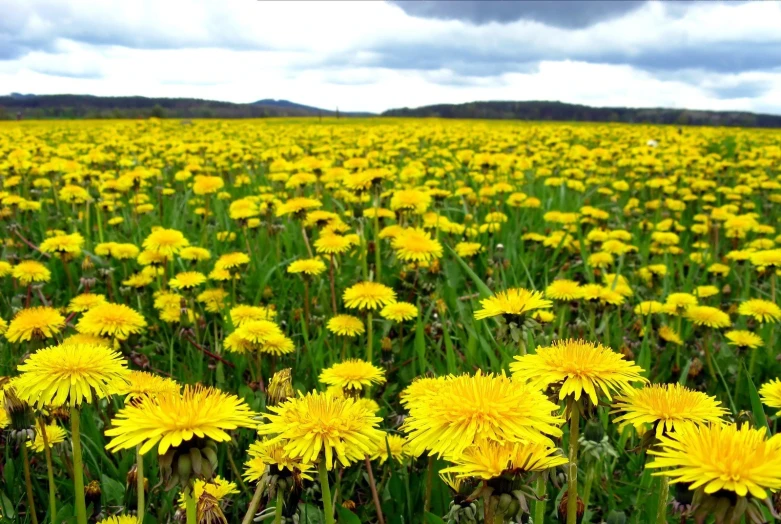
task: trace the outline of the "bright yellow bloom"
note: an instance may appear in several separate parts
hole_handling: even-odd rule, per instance
[[[35,452],[40,453],[44,451],[47,447],[51,448],[51,447],[64,441],[67,435],[66,431],[56,424],[47,425],[42,427],[40,423],[36,427],[35,436],[34,440],[26,443],[27,447]],[[44,443],[43,432],[45,431],[46,437],[46,446]]]
[[[360,282],[348,288],[344,291],[343,298],[345,306],[352,309],[371,310],[377,309],[396,301],[396,293],[390,288],[380,283],[368,282]]]
[[[380,314],[383,318],[397,322],[407,321],[418,316],[418,308],[413,304],[406,302],[396,302],[386,305],[380,312]]]
[[[455,247],[455,251],[458,256],[462,258],[466,258],[474,256],[479,253],[484,249],[481,243],[475,242],[459,242]]]
[[[121,515],[117,516],[110,516],[103,519],[96,524],[140,524],[136,516],[126,515]]]
[[[240,493],[235,483],[228,481],[218,475],[212,480],[205,481],[201,479],[196,479],[193,485],[193,497],[197,502],[203,494],[205,492],[214,497],[219,502],[226,498],[227,496]],[[183,493],[179,497],[178,504],[180,509],[186,509],[186,500]]]
[[[383,465],[388,459],[390,453],[390,457],[400,463],[407,454],[406,445],[406,441],[401,435],[386,433],[383,440],[379,443],[375,453],[371,456],[371,460],[378,460]]]
[[[222,255],[220,257],[215,263],[215,270],[231,270],[247,264],[250,262],[250,258],[247,254],[240,252],[235,252]]]
[[[277,313],[274,309],[263,306],[238,305],[230,309],[230,316],[234,326],[239,327],[247,322],[257,320],[273,320],[276,316]]]
[[[127,400],[132,400],[144,396],[154,396],[165,393],[174,393],[179,391],[180,387],[178,383],[172,379],[155,375],[151,373],[142,371],[131,371],[127,378],[127,382],[119,385],[117,389],[117,394],[121,395],[125,395]]]
[[[571,394],[578,401],[584,391],[594,405],[598,404],[600,391],[611,401],[611,391],[625,392],[632,388],[632,382],[648,382],[639,374],[644,371],[632,361],[628,361],[620,354],[600,344],[578,340],[555,341],[551,346],[537,348],[536,353],[515,357],[515,361],[509,365],[515,379],[526,382],[532,387],[544,390],[553,385],[559,385],[559,398],[564,399]]]
[[[731,491],[742,497],[749,494],[763,501],[768,496],[767,489],[775,492],[781,488],[781,437],[766,438],[766,428],[754,429],[745,423],[739,428],[734,424],[726,425],[714,424],[709,426],[692,427],[666,435],[661,436],[659,448],[648,452],[656,458],[647,468],[667,468],[654,474],[672,477],[671,483],[683,482],[688,484],[691,491],[703,486],[706,493],[710,494],[722,490]]]
[[[740,347],[747,347],[753,349],[763,346],[763,341],[761,337],[755,333],[744,330],[733,330],[725,333],[725,337],[730,341],[729,345]]]
[[[338,363],[322,371],[319,377],[320,382],[345,389],[352,390],[361,390],[366,387],[376,384],[380,384],[385,382],[384,371],[368,362],[358,359],[349,359],[343,362]]]
[[[365,333],[365,328],[362,321],[358,318],[350,315],[341,314],[333,317],[328,321],[327,326],[328,330],[339,336],[353,337]]]
[[[500,315],[505,316],[515,317],[523,315],[535,309],[549,309],[552,305],[551,301],[543,298],[543,294],[538,291],[532,291],[522,288],[515,288],[500,292],[492,297],[481,300],[482,309],[474,313],[474,318],[478,320]]]
[[[305,463],[298,459],[293,459],[286,454],[284,450],[284,444],[280,442],[271,443],[267,440],[257,441],[250,445],[247,453],[250,458],[245,464],[245,479],[249,481],[257,481],[269,470],[269,466],[274,466],[279,470],[286,470],[292,473],[297,474],[303,479],[312,480],[312,478],[309,474],[313,467],[312,463]]]
[[[739,315],[750,316],[762,323],[767,322],[774,323],[781,320],[781,308],[773,302],[761,299],[751,299],[740,304],[738,311]]]
[[[333,234],[326,234],[328,235],[323,235],[315,241],[315,249],[318,254],[340,254],[345,252],[350,249],[351,243],[349,239],[341,235]]]
[[[401,395],[410,413],[401,428],[408,434],[408,444],[414,457],[426,451],[442,456],[458,456],[463,450],[482,439],[514,443],[524,441],[553,445],[549,435],[555,437],[562,436],[559,427],[564,421],[554,413],[559,409],[538,390],[526,386],[503,375],[482,374],[479,370],[476,375],[450,376],[438,379],[417,380]]]
[[[442,245],[435,239],[432,238],[425,230],[416,228],[409,228],[403,230],[393,238],[391,244],[399,260],[406,262],[428,262],[442,257],[443,251]]]
[[[170,280],[169,284],[171,288],[176,290],[183,289],[192,289],[206,282],[206,276],[199,272],[189,271],[191,272],[181,272],[176,275],[176,277]]]
[[[677,384],[652,384],[640,389],[628,389],[623,396],[616,398],[613,413],[624,413],[613,421],[619,425],[619,430],[630,423],[638,430],[646,428],[648,425],[655,426],[656,436],[671,432],[688,423],[704,424],[709,423],[719,423],[727,412],[715,398],[701,392],[692,390]]]
[[[75,328],[81,333],[97,336],[106,336],[115,338],[119,340],[125,340],[132,334],[140,333],[146,325],[144,317],[133,309],[123,304],[106,303],[97,306],[84,313]]]
[[[781,379],[776,378],[762,385],[759,392],[763,403],[769,407],[781,409]],[[781,416],[781,411],[778,411],[775,416]]]
[[[183,248],[189,245],[188,241],[179,230],[159,228],[151,233],[143,242],[143,248],[162,256],[167,259],[171,258],[179,252]]]
[[[724,328],[731,326],[731,321],[728,314],[723,312],[717,308],[708,306],[693,306],[687,309],[684,316],[696,325],[717,328]]]
[[[683,345],[683,341],[678,333],[674,330],[668,326],[664,325],[659,328],[658,334],[660,338],[665,341],[669,343],[675,344],[680,346]]]
[[[385,435],[377,427],[381,419],[366,409],[365,405],[349,397],[338,398],[331,393],[312,392],[293,399],[289,399],[280,405],[267,408],[273,413],[263,415],[270,421],[259,427],[258,432],[262,435],[271,435],[270,443],[283,442],[286,455],[310,463],[316,463],[322,458],[329,470],[334,468],[334,456],[343,467],[353,462],[360,461],[372,454]]]
[[[50,347],[36,351],[22,364],[17,367],[22,374],[12,381],[18,397],[31,404],[35,403],[39,407],[50,405],[57,406],[67,404],[74,407],[84,402],[90,403],[94,397],[100,399],[116,393],[118,388],[130,376],[125,361],[121,354],[103,345],[71,344]]]
[[[133,448],[141,444],[140,453],[145,454],[158,444],[158,454],[165,454],[170,447],[175,447],[196,437],[207,438],[219,442],[229,441],[232,437],[226,432],[241,427],[248,428],[256,426],[255,415],[242,399],[216,389],[187,385],[182,392],[176,391],[165,392],[153,397],[142,397],[139,402],[125,405],[112,420],[112,427],[105,431],[106,435],[113,438],[105,448],[114,451]]]
[[[69,255],[76,256],[80,254],[85,241],[84,237],[78,233],[74,233],[69,235],[59,235],[48,238],[41,243],[39,247],[42,252],[49,253],[55,253],[61,255]]]
[[[313,258],[309,259],[303,259],[294,261],[288,266],[287,271],[288,273],[295,274],[302,273],[308,276],[316,276],[324,272],[326,269],[324,262],[319,258]]]
[[[582,292],[580,288],[580,284],[576,281],[564,279],[554,280],[545,290],[545,296],[550,299],[566,301],[576,300],[582,296]]]
[[[78,313],[86,311],[98,305],[106,303],[106,298],[104,295],[89,293],[83,293],[71,299],[67,311],[70,313]]]
[[[483,440],[469,447],[460,455],[453,459],[454,465],[440,470],[445,474],[451,473],[460,478],[474,477],[488,480],[505,475],[516,475],[528,472],[545,470],[568,463],[567,458],[559,454],[557,449],[542,444],[520,443],[503,443],[487,440]]]
[[[50,307],[43,306],[25,309],[18,312],[10,322],[4,336],[11,342],[25,342],[34,339],[44,339],[53,337],[56,334],[65,326],[65,318],[56,310]]]
[[[51,274],[48,268],[39,262],[29,260],[25,260],[13,267],[12,274],[13,278],[17,279],[21,285],[27,285],[36,282],[48,282],[51,278]]]

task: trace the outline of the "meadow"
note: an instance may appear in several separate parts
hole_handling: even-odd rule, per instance
[[[726,128],[405,119],[148,120],[130,121],[40,121],[0,123],[0,447],[0,513],[2,522],[199,523],[353,523],[659,522],[771,522],[781,510],[781,445],[776,416],[781,413],[777,280],[781,265],[781,131]]]

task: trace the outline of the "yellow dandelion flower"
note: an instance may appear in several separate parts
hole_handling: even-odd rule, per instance
[[[639,374],[644,371],[632,361],[628,361],[620,354],[600,344],[579,340],[555,341],[551,346],[537,348],[536,353],[515,357],[515,361],[509,365],[514,379],[526,382],[531,386],[543,390],[552,385],[560,385],[559,398],[563,399],[572,394],[577,401],[585,391],[594,406],[598,404],[600,392],[611,401],[611,391],[626,391],[631,388],[633,382],[648,382]]]
[[[481,252],[483,248],[482,244],[475,242],[458,242],[454,248],[457,255],[462,258],[466,258],[474,256]]]
[[[378,309],[396,301],[396,293],[390,288],[380,283],[368,282],[360,282],[344,290],[343,299],[346,307],[353,309],[370,310]]]
[[[400,463],[407,454],[406,445],[406,441],[401,435],[386,433],[383,439],[378,445],[375,453],[371,456],[371,460],[379,460],[380,464],[384,464],[388,460],[389,456]]]
[[[123,304],[106,303],[97,306],[85,312],[77,324],[76,328],[78,332],[91,335],[112,337],[118,340],[125,340],[132,334],[140,333],[146,325],[144,317],[136,311]]]
[[[364,405],[351,398],[338,398],[330,393],[311,392],[293,399],[289,399],[280,405],[268,407],[271,413],[263,415],[268,419],[268,423],[261,425],[257,431],[262,435],[270,435],[269,443],[284,442],[285,455],[310,463],[317,463],[321,457],[329,470],[333,468],[335,457],[341,465],[346,466],[353,462],[360,461],[374,452],[379,442],[384,439],[384,434],[376,427],[381,419],[366,409]]]
[[[131,371],[127,377],[127,381],[119,385],[117,389],[117,394],[126,396],[126,400],[132,400],[144,396],[154,396],[166,393],[175,393],[179,391],[180,387],[177,382],[169,378],[159,376],[148,372],[140,371]]]
[[[401,428],[408,434],[408,445],[413,456],[417,456],[426,451],[442,456],[456,456],[469,446],[482,439],[514,443],[523,441],[553,445],[549,436],[559,437],[562,433],[559,427],[564,421],[554,413],[559,409],[538,390],[512,380],[504,375],[482,374],[479,370],[476,375],[449,376],[442,379],[427,379],[415,381],[402,396],[409,413]]]
[[[222,255],[219,258],[215,263],[215,270],[229,270],[236,269],[241,266],[246,265],[250,262],[250,258],[247,254],[240,252],[235,252]]]
[[[314,243],[317,254],[340,254],[349,250],[352,244],[348,238],[344,236],[336,234],[327,234],[319,237]]]
[[[532,291],[522,288],[515,288],[500,292],[492,297],[481,300],[482,309],[474,313],[474,318],[478,320],[501,315],[501,316],[518,317],[536,309],[549,309],[552,305],[551,301],[543,298],[543,294],[538,291]]]
[[[209,250],[204,248],[193,246],[189,246],[181,249],[178,255],[181,259],[195,262],[207,260],[211,258],[211,254]]]
[[[418,308],[413,304],[406,302],[396,302],[386,305],[380,312],[380,314],[383,318],[397,322],[400,322],[416,318],[418,314]]]
[[[29,260],[25,260],[13,267],[12,275],[21,285],[28,285],[34,282],[48,282],[51,278],[51,274],[48,268],[39,262]]]
[[[328,330],[339,336],[354,337],[364,333],[366,331],[362,321],[358,318],[350,315],[342,314],[333,317],[328,321],[327,326]]]
[[[278,356],[291,353],[295,350],[295,344],[290,338],[281,333],[274,333],[265,338],[259,346],[259,351],[262,353]]]
[[[668,326],[664,325],[660,327],[658,334],[660,338],[665,341],[669,343],[675,344],[680,346],[683,345],[683,341],[678,333],[673,329]]]
[[[738,308],[738,314],[746,316],[750,316],[761,323],[767,322],[774,323],[781,319],[781,308],[773,302],[761,299],[750,299],[740,304]]]
[[[759,392],[762,402],[769,407],[781,409],[781,379],[777,378],[766,383],[761,386]],[[781,411],[778,411],[775,416],[781,416]]]
[[[276,310],[267,307],[261,306],[238,305],[230,309],[230,314],[231,320],[236,327],[240,327],[247,322],[257,320],[273,320],[277,314]]]
[[[308,259],[303,259],[292,262],[287,269],[287,273],[296,274],[302,273],[308,276],[316,276],[324,272],[326,269],[324,262],[319,258],[312,258]]]
[[[435,239],[433,239],[424,229],[411,228],[403,230],[392,239],[391,244],[399,260],[406,262],[426,262],[442,257],[443,251],[442,245]]]
[[[10,322],[4,336],[11,342],[24,342],[36,339],[43,339],[50,338],[57,334],[65,325],[65,319],[56,309],[49,307],[44,306],[24,309],[19,311]]]
[[[358,359],[349,359],[343,362],[335,364],[321,372],[319,379],[322,383],[350,390],[361,390],[366,387],[376,384],[380,384],[385,382],[384,371],[368,362]]]
[[[31,404],[35,403],[38,407],[49,405],[56,406],[67,404],[71,406],[79,405],[83,402],[90,403],[93,398],[104,398],[115,393],[122,382],[127,380],[129,373],[124,359],[121,354],[103,345],[79,344],[70,344],[50,347],[35,352],[22,364],[17,367],[22,374],[13,381],[15,390],[19,398]]]
[[[709,426],[692,427],[659,437],[661,443],[657,449],[648,452],[656,458],[646,466],[652,468],[667,468],[654,474],[672,477],[671,483],[682,482],[688,484],[689,490],[695,490],[704,485],[705,493],[711,494],[721,490],[731,491],[742,497],[749,494],[761,500],[767,499],[768,489],[774,492],[781,489],[781,438],[766,438],[766,428],[754,429],[745,423],[739,428],[734,424],[727,425],[713,424]]]
[[[725,333],[725,337],[729,340],[728,344],[731,345],[743,348],[748,348],[755,349],[763,345],[763,341],[761,337],[755,333],[744,330],[732,330]]]
[[[249,481],[257,481],[267,472],[269,466],[275,466],[279,471],[286,470],[300,476],[301,479],[312,480],[312,477],[308,474],[313,470],[313,465],[291,457],[286,454],[284,448],[284,443],[280,442],[271,443],[267,440],[257,441],[250,445],[247,453],[250,458],[245,464],[246,469],[244,477]]]
[[[442,474],[454,474],[460,478],[466,478],[473,477],[487,480],[505,475],[517,475],[528,472],[545,470],[568,463],[567,458],[559,454],[559,450],[542,444],[522,443],[505,443],[483,440],[467,448],[458,456],[452,459],[453,465],[441,470]]]
[[[217,475],[211,480],[206,481],[197,478],[193,484],[193,497],[197,502],[205,492],[212,496],[217,502],[221,501],[230,495],[238,494],[239,492],[237,485]],[[186,500],[184,494],[181,493],[178,500],[179,509],[186,509]]]
[[[28,441],[26,444],[28,448],[38,453],[44,452],[47,447],[51,448],[51,447],[64,441],[67,435],[66,431],[56,424],[52,424],[43,426],[39,423],[36,428],[35,437],[33,441]],[[46,435],[46,446],[44,442],[43,431]]]
[[[48,238],[41,243],[39,247],[42,252],[49,253],[55,253],[59,255],[69,255],[76,256],[80,254],[85,241],[84,237],[78,233],[74,233],[69,235],[59,235]]]
[[[619,425],[619,430],[629,424],[639,430],[654,425],[657,436],[674,431],[682,425],[689,423],[703,424],[708,423],[719,423],[727,412],[715,398],[701,392],[692,390],[678,384],[650,384],[641,389],[630,389],[616,399],[612,413],[623,413],[613,421]]]
[[[729,327],[732,324],[728,314],[723,312],[717,308],[708,306],[693,306],[686,310],[684,317],[697,325],[715,328]]]
[[[107,302],[105,296],[100,294],[84,293],[71,299],[67,309],[68,313],[80,313],[88,310],[96,306]]]
[[[206,282],[206,276],[199,272],[189,271],[191,272],[180,272],[174,278],[170,280],[169,284],[172,289],[192,289]]]
[[[544,293],[547,298],[555,300],[570,301],[580,298],[582,293],[580,285],[578,282],[571,280],[562,279],[558,280],[555,280],[546,288]]]
[[[159,228],[147,236],[143,243],[143,248],[157,254],[167,259],[171,258],[179,252],[183,248],[189,245],[188,241],[180,231],[172,229]]]
[[[97,524],[141,524],[136,516],[126,515],[113,515],[100,520]]]
[[[212,289],[208,289],[200,293],[196,298],[198,302],[204,305],[206,311],[212,313],[217,313],[222,311],[225,299],[229,296],[228,292],[221,288],[216,288]]]
[[[133,448],[141,444],[140,452],[144,454],[157,445],[159,454],[165,454],[169,448],[175,447],[196,437],[209,439],[219,442],[229,441],[232,437],[226,432],[239,428],[251,428],[257,426],[257,422],[253,419],[255,415],[242,399],[216,389],[187,385],[182,392],[176,391],[164,392],[153,397],[142,397],[139,402],[125,405],[112,420],[112,427],[105,431],[106,435],[113,438],[105,447],[111,451]]]

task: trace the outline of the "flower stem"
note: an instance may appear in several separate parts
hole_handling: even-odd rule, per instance
[[[330,283],[331,299],[332,305],[333,315],[337,315],[337,308],[335,288],[335,267],[334,254],[331,252],[330,257],[329,271]]]
[[[144,471],[143,455],[140,452],[140,443],[136,447],[136,457],[137,497],[137,516],[139,524],[143,524],[145,509],[145,494]]]
[[[260,503],[266,482],[263,480],[258,481],[256,489],[241,524],[251,524],[253,521],[256,512],[260,504]]]
[[[367,362],[372,363],[373,359],[373,336],[372,313],[369,309],[367,319],[367,352],[366,354],[367,358]]]
[[[660,479],[660,489],[658,497],[657,517],[656,524],[667,524],[667,502],[669,495],[669,480],[666,475],[662,475]]]
[[[577,511],[578,505],[577,482],[578,466],[577,461],[579,445],[579,429],[580,417],[579,404],[571,395],[568,399],[570,419],[569,428],[570,428],[569,445],[568,443],[569,450],[568,461],[569,459],[568,478],[567,524],[577,524]]]
[[[536,523],[544,523],[545,510],[546,508],[547,484],[546,480],[541,474],[536,483],[536,489],[535,487],[536,494],[539,500],[535,501],[534,510],[534,517],[533,521]]]
[[[51,517],[51,522],[54,522],[57,514],[56,507],[57,496],[56,495],[56,487],[54,479],[51,450],[50,446],[48,442],[48,438],[43,420],[39,420],[39,424],[41,428],[44,447],[45,460],[46,460],[49,489],[49,513]]]
[[[428,459],[426,480],[426,484],[424,504],[424,514],[429,511],[431,502],[432,488],[433,481],[434,459],[432,455],[429,455]]]
[[[197,524],[197,513],[196,502],[194,496],[192,487],[188,487],[185,492],[186,510],[186,524]]]
[[[376,194],[374,201],[374,240],[375,262],[375,282],[381,282],[381,253],[380,249],[379,226],[379,218],[378,213],[379,201],[379,194]]]
[[[277,487],[275,513],[274,524],[281,524],[282,520],[282,511],[284,503],[284,494],[282,490]]]
[[[377,515],[377,522],[380,524],[385,524],[385,522],[379,498],[373,473],[370,459],[367,456],[365,459],[365,465],[368,473],[369,483],[375,508]]]
[[[27,507],[27,512],[33,524],[38,524],[38,521],[35,506],[30,472],[29,459],[27,447],[27,442],[26,441],[21,444],[26,490],[27,498],[28,502]]]
[[[320,460],[318,470],[320,483],[321,485],[322,495],[325,517],[325,524],[335,524],[334,513],[331,496],[330,487],[328,479],[328,474],[325,462],[325,458]]]
[[[72,406],[70,411],[71,419],[72,439],[73,461],[74,491],[75,504],[77,520],[77,524],[87,524],[87,519],[84,486],[84,481],[82,453],[80,438],[80,414],[77,406]]]

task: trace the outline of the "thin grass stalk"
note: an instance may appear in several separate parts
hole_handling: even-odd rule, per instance
[[[667,524],[667,502],[669,495],[669,478],[665,475],[660,476],[660,490],[658,496],[657,516],[656,523],[659,524]]]
[[[44,446],[44,453],[47,467],[47,471],[49,494],[49,513],[51,517],[51,521],[54,522],[57,514],[56,505],[57,500],[56,487],[54,479],[51,449],[48,442],[48,438],[43,420],[39,421],[42,433],[41,433]]]
[[[433,481],[434,459],[432,455],[429,455],[428,458],[426,478],[426,483],[424,503],[424,514],[429,511],[431,503]]]
[[[87,518],[85,497],[84,482],[83,464],[80,434],[80,414],[77,406],[72,406],[70,411],[71,419],[73,459],[74,495],[77,520],[77,524],[87,524]]]
[[[372,363],[373,361],[373,337],[372,312],[373,311],[369,310],[367,316],[367,353],[366,351],[367,362]]]
[[[274,524],[282,524],[282,513],[284,502],[284,494],[283,490],[282,490],[277,487],[276,492],[276,500],[275,511]]]
[[[368,475],[369,483],[376,512],[377,516],[377,520],[379,524],[385,524],[385,522],[380,502],[379,496],[377,490],[370,459],[367,456],[364,461]]]
[[[257,484],[256,489],[252,498],[242,521],[242,524],[251,524],[253,521],[261,500],[266,483],[264,479],[261,479]]]
[[[330,257],[329,270],[330,286],[333,315],[337,315],[337,307],[335,287],[335,267],[334,254],[331,252]]]
[[[568,457],[569,462],[568,473],[568,479],[567,524],[577,524],[577,515],[578,499],[577,482],[578,466],[577,461],[579,446],[579,433],[580,415],[579,404],[571,394],[568,400],[568,406],[570,415],[570,419],[569,423],[570,433],[568,446],[569,450]]]
[[[325,518],[325,524],[335,524],[334,513],[329,482],[327,468],[326,470],[325,458],[322,458],[319,463],[318,470],[319,478],[321,486]]]
[[[29,458],[26,441],[21,443],[23,463],[27,500],[27,512],[33,524],[38,524],[38,522],[35,505],[30,471]]]
[[[145,511],[145,496],[144,469],[143,456],[140,452],[141,445],[139,443],[136,447],[136,469],[137,491],[137,517],[140,524],[143,524]]]

